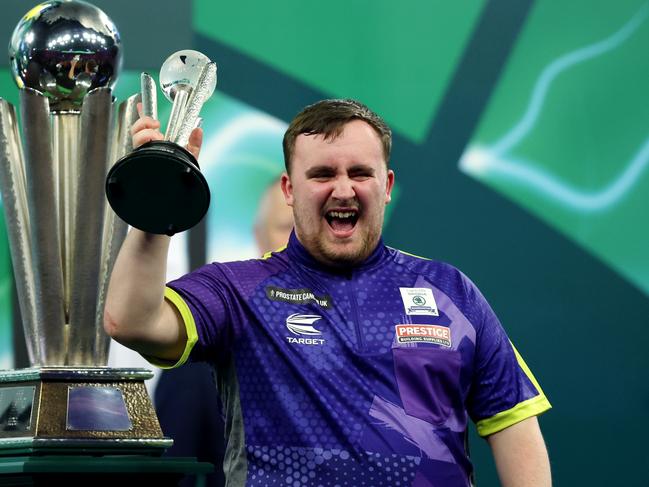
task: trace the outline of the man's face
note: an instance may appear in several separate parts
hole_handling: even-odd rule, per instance
[[[328,265],[341,266],[359,263],[369,256],[377,244],[382,230],[385,206],[390,200],[394,179],[394,172],[387,170],[380,137],[374,129],[364,121],[354,120],[345,125],[340,137],[326,141],[322,135],[301,135],[297,137],[291,163],[291,175],[283,175],[281,183],[287,204],[293,207],[296,233],[300,241],[316,259]]]

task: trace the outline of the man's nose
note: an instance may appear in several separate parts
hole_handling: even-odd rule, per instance
[[[342,200],[353,199],[355,196],[355,192],[353,182],[352,180],[346,177],[338,177],[334,182],[334,188],[332,193],[332,197],[336,199]]]

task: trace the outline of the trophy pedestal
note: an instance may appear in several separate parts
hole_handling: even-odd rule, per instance
[[[32,454],[90,454],[95,455],[136,453],[142,455],[161,455],[174,441],[164,437],[143,381],[153,376],[147,369],[122,369],[102,367],[44,367],[0,372],[0,456]]]

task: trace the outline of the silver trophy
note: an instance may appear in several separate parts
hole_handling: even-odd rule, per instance
[[[106,195],[111,206],[120,218],[129,224],[146,232],[171,235],[191,228],[203,218],[209,207],[210,191],[196,159],[185,147],[192,131],[199,123],[199,113],[203,105],[213,93],[216,85],[216,64],[199,52],[191,50],[182,50],[173,54],[164,62],[160,72],[160,83],[165,96],[173,103],[164,141],[153,141],[143,145],[121,159],[111,168],[106,181]],[[142,97],[144,114],[156,118],[155,85],[150,75],[142,73]]]
[[[9,43],[12,71],[20,92],[21,138],[15,107],[0,98],[0,183],[20,307],[31,368],[0,372],[0,455],[26,451],[159,451],[172,443],[164,438],[142,381],[153,375],[145,369],[107,369],[109,339],[103,330],[103,307],[108,277],[128,227],[106,206],[103,189],[110,163],[132,150],[130,128],[138,116],[136,106],[140,98],[138,94],[116,107],[111,91],[121,66],[120,36],[111,20],[101,10],[85,2],[53,0],[34,7],[20,20]]]

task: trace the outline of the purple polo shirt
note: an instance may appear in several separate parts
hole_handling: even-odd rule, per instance
[[[403,253],[380,244],[363,264],[344,271],[327,268],[313,259],[293,234],[286,249],[257,260],[211,264],[168,284],[166,296],[183,315],[189,338],[181,363],[188,359],[214,362],[226,418],[227,447],[224,468],[229,485],[276,486],[471,486],[473,469],[467,452],[467,424],[470,418],[484,437],[549,409],[550,404],[480,292],[471,281],[453,266]]]

